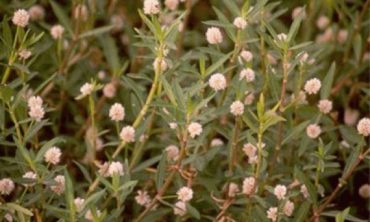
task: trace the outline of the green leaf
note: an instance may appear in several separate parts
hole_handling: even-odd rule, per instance
[[[312,201],[316,206],[317,200],[317,195],[318,193],[313,184],[310,180],[310,178],[305,174],[297,168],[295,166],[294,171],[295,177],[303,184],[305,185],[309,194],[309,196],[308,198],[312,200]]]
[[[65,10],[57,3],[53,0],[49,0],[53,10],[60,23],[65,27],[68,32],[72,35],[73,33],[72,29],[70,24],[71,24],[69,19],[67,15],[65,14]]]
[[[347,217],[348,213],[349,213],[350,207],[347,208],[343,211],[338,213],[335,217],[336,218],[336,222],[345,222],[345,218]]]
[[[362,143],[358,143],[351,152],[350,156],[347,158],[345,168],[344,168],[342,176],[346,175],[353,167],[356,163],[361,152],[361,148],[363,145]]]
[[[335,62],[334,61],[331,65],[329,70],[322,83],[322,86],[320,94],[322,100],[323,99],[327,99],[330,95],[330,91],[332,87],[333,83],[336,66]]]
[[[37,122],[34,124],[33,124],[31,128],[27,130],[25,135],[24,138],[24,142],[26,142],[33,138],[33,136],[37,134],[37,132],[43,128],[44,126],[49,125],[50,125],[47,120],[43,120],[39,122]]]
[[[174,105],[176,107],[178,106],[175,96],[172,89],[170,85],[167,81],[164,76],[161,76],[161,81],[163,85],[164,89],[166,93],[166,95],[170,100],[173,106]]]
[[[225,0],[223,0],[223,2],[227,8],[232,14],[235,17],[240,15],[240,12],[239,7],[240,6],[236,5],[235,1]]]
[[[353,47],[356,61],[359,63],[362,58],[361,59],[362,47],[362,39],[360,34],[357,34],[354,39],[353,43]]]
[[[14,94],[14,90],[8,86],[4,85],[0,85],[0,99],[4,101],[6,103],[10,102],[11,98]]]
[[[75,211],[76,211],[74,203],[74,193],[73,184],[70,176],[67,170],[65,168],[64,172],[65,182],[65,197],[68,209],[69,219],[69,221],[74,222],[76,221],[75,216]]]
[[[159,191],[163,185],[165,179],[166,171],[166,167],[167,157],[166,152],[163,152],[162,155],[162,157],[158,165],[156,175],[156,183],[157,191]]]
[[[79,39],[81,39],[93,36],[98,36],[103,34],[112,30],[114,26],[112,25],[107,25],[109,26],[105,26],[101,27],[91,30],[85,32],[80,35],[79,34]]]
[[[306,121],[301,123],[297,126],[291,129],[289,133],[284,139],[282,142],[282,144],[286,144],[287,143],[296,137],[296,136],[301,134],[306,128],[310,122],[310,120],[308,120]]]
[[[186,207],[187,211],[190,215],[198,220],[200,219],[200,215],[199,211],[188,203],[186,203]]]
[[[205,77],[206,77],[211,74],[223,65],[225,61],[229,58],[232,53],[229,53],[223,56],[218,60],[206,69],[205,73]]]
[[[294,216],[294,220],[292,221],[297,222],[304,222],[307,218],[308,212],[309,214],[310,206],[311,204],[307,201],[303,201],[303,203],[301,203],[298,209],[295,213]]]
[[[0,207],[5,207],[9,209],[10,211],[14,210],[28,216],[33,216],[33,213],[29,210],[15,203],[7,203]]]
[[[301,23],[304,15],[303,14],[305,13],[300,13],[300,15],[298,17],[294,19],[293,24],[292,24],[287,37],[287,41],[290,42],[291,42],[292,39],[294,39],[297,33]],[[303,12],[305,9],[305,7],[303,7],[302,10]]]
[[[100,36],[99,39],[101,45],[103,49],[104,55],[106,59],[107,60],[112,73],[114,74],[112,75],[117,75],[117,74],[120,70],[121,66],[119,58],[117,46],[114,39],[111,36],[107,35],[102,35],[104,36]]]

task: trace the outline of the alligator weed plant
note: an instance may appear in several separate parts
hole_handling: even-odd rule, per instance
[[[198,221],[233,222],[345,222],[364,222],[369,220],[370,198],[369,166],[370,162],[370,79],[369,75],[370,53],[370,0],[302,1],[272,0],[6,0],[1,0],[0,8],[0,221],[43,222],[75,222],[79,221],[108,222],[132,221],[137,222]]]

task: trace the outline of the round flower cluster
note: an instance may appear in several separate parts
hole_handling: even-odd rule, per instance
[[[247,83],[252,82],[255,80],[255,73],[252,69],[248,68],[246,69],[242,69],[242,72],[241,70],[239,80],[241,80],[245,78]]]
[[[304,90],[309,94],[315,94],[320,90],[321,86],[321,81],[319,79],[315,78],[309,80],[305,83]]]
[[[219,73],[216,73],[211,76],[209,80],[209,84],[212,89],[216,91],[224,90],[225,89],[227,84],[226,83],[226,79],[223,74]]]
[[[119,103],[116,103],[112,105],[109,111],[109,117],[110,117],[112,121],[122,121],[124,119],[125,115],[125,111],[123,106]]]
[[[189,128],[187,128],[191,138],[195,138],[195,137],[200,135],[202,133],[203,129],[202,130],[202,125],[196,122],[191,122],[188,127]]]
[[[193,197],[193,190],[191,188],[187,187],[183,187],[179,189],[176,194],[177,194],[178,199],[183,202],[187,202],[191,200]]]
[[[215,27],[211,27],[207,29],[206,34],[206,38],[209,44],[218,44],[222,43],[223,39],[222,33],[221,32],[219,28]]]
[[[145,0],[144,3],[144,5],[143,10],[145,14],[151,15],[158,14],[160,11],[160,4],[158,0]]]
[[[45,113],[43,106],[42,108],[43,102],[43,100],[38,96],[33,96],[29,98],[27,102],[29,110],[29,113],[28,113],[30,117],[38,122],[44,117]]]
[[[45,162],[55,165],[57,165],[60,161],[61,156],[62,154],[61,150],[57,147],[53,146],[55,147],[52,147],[45,152],[44,157]]]
[[[61,39],[63,35],[64,31],[64,30],[63,26],[59,25],[56,25],[52,26],[50,30],[50,35],[51,33],[52,38],[58,40],[56,39]]]
[[[19,10],[15,11],[12,20],[13,24],[15,25],[23,28],[27,26],[29,22],[30,17],[29,12],[23,9],[17,9]]]
[[[309,137],[313,139],[317,138],[321,133],[321,129],[319,125],[315,124],[310,124],[306,129],[306,133],[308,136]]]
[[[245,178],[243,182],[242,189],[243,194],[248,195],[249,195],[253,194],[256,189],[256,181],[254,177],[248,177],[246,178]]]
[[[124,142],[129,143],[134,142],[135,140],[135,129],[131,126],[125,126],[127,127],[123,127],[120,133],[120,137]]]
[[[230,108],[230,112],[235,116],[239,116],[243,114],[244,112],[244,104],[240,101],[235,101],[231,104]]]

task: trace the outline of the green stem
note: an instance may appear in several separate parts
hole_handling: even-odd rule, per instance
[[[17,42],[20,29],[21,28],[17,27],[16,32],[14,39],[12,50],[10,54],[10,56],[8,62],[8,66],[6,68],[4,75],[2,79],[1,84],[5,84],[7,80],[9,77],[11,68],[10,67],[13,63],[15,61],[17,54],[16,56],[15,50]]]

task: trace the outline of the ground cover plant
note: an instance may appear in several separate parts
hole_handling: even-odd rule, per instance
[[[77,221],[134,221],[152,222],[171,221],[264,222],[345,221],[361,222],[369,220],[370,94],[369,72],[370,48],[370,0],[314,0],[308,1],[238,0],[1,0],[0,6],[0,221],[72,222]]]

